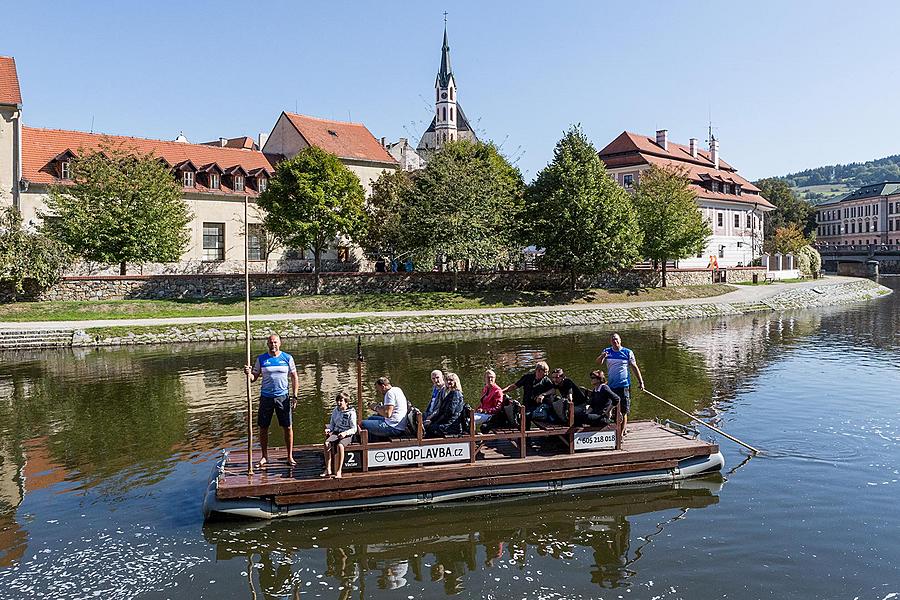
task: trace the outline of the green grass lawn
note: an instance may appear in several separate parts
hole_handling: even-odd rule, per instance
[[[640,301],[711,297],[726,293],[732,289],[724,284],[627,290],[597,289],[574,291],[456,293],[442,292],[387,294],[300,296],[257,298],[251,300],[251,314],[256,315],[298,313],[376,312],[405,310],[467,309],[572,304],[597,304]],[[0,321],[68,321],[79,320],[230,316],[243,314],[243,298],[226,298],[202,300],[136,300],[65,302],[59,301],[6,303],[0,305]]]

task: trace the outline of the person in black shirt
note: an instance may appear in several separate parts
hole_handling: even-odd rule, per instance
[[[553,384],[547,376],[549,368],[546,362],[537,362],[533,373],[526,374],[514,383],[509,385],[502,389],[504,394],[520,388],[523,390],[523,403],[528,414],[540,404],[542,399],[537,398],[553,388]]]
[[[576,424],[603,427],[610,423],[610,412],[613,406],[617,406],[621,399],[618,395],[614,393],[606,383],[606,376],[600,369],[590,373],[592,389],[590,392],[587,404],[580,410],[576,410],[575,419]]]

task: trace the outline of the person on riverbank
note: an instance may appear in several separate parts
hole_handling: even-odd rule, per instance
[[[277,417],[279,425],[283,427],[288,464],[294,467],[293,448],[292,411],[296,406],[299,384],[298,374],[293,357],[289,354],[280,350],[281,340],[279,334],[272,334],[267,339],[268,352],[259,355],[252,368],[245,364],[244,371],[250,378],[251,383],[262,377],[262,382],[258,413],[258,421],[261,452],[261,459],[257,465],[262,468],[268,464],[268,434],[274,412]]]
[[[633,352],[622,345],[621,336],[617,333],[613,333],[610,339],[611,345],[605,349],[596,359],[598,365],[606,364],[608,373],[608,384],[612,392],[620,397],[620,409],[623,415],[623,431],[627,421],[627,417],[630,412],[631,399],[630,394],[630,372],[633,370],[638,379],[640,390],[644,390],[644,381]]]
[[[328,425],[325,429],[324,456],[325,460],[325,471],[319,476],[342,478],[342,468],[344,461],[346,447],[350,442],[352,437],[357,431],[357,417],[355,409],[350,406],[350,395],[346,392],[339,392],[335,398],[335,406]]]
[[[621,398],[608,387],[605,374],[600,370],[595,370],[589,374],[592,388],[588,397],[588,402],[575,410],[575,425],[587,425],[595,427],[604,427],[611,422],[610,414],[613,407],[620,404]]]
[[[425,434],[432,437],[442,437],[448,434],[457,434],[462,432],[462,414],[465,407],[463,394],[460,379],[456,373],[447,373],[445,378],[446,393],[431,418],[424,423]]]
[[[486,369],[484,376],[484,385],[479,406],[474,415],[475,425],[480,428],[490,417],[498,412],[502,406],[503,396],[502,388],[496,382],[496,373],[491,369]]]
[[[542,402],[545,393],[553,388],[553,384],[547,376],[549,368],[546,362],[541,361],[535,364],[534,372],[523,375],[520,379],[502,389],[502,393],[505,394],[520,388],[523,390],[523,403],[525,407],[526,415],[526,426],[530,426],[532,415],[534,411]]]
[[[431,372],[432,391],[431,398],[423,416],[423,419],[428,420],[437,409],[446,393],[446,389],[444,377],[442,371],[436,369]]]
[[[381,377],[375,382],[376,391],[384,397],[380,404],[370,403],[369,407],[375,414],[368,417],[362,421],[361,426],[373,435],[384,438],[398,437],[406,433],[407,427],[406,419],[409,408],[409,404],[402,390],[398,387],[392,386],[388,377]]]

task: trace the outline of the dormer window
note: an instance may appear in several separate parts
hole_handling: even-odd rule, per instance
[[[220,187],[220,176],[216,173],[209,173],[209,188],[211,189],[218,190]]]
[[[183,187],[194,187],[194,173],[191,171],[183,171]]]
[[[634,182],[634,178],[633,174],[624,174],[623,177],[623,186],[627,188],[632,187]]]
[[[233,180],[233,189],[236,191],[244,191],[244,177],[240,175],[234,175]]]
[[[60,179],[67,180],[71,179],[71,164],[70,160],[60,161]]]
[[[742,186],[738,184],[739,185],[735,185],[735,194],[740,196],[742,192]]]
[[[264,176],[259,176],[257,179],[257,189],[260,193],[264,192],[267,188],[267,178]]]

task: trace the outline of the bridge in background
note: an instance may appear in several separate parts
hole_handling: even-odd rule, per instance
[[[823,271],[836,272],[841,275],[862,276],[871,276],[881,274],[900,274],[900,245],[892,244],[841,245],[823,244],[817,244],[816,248],[822,256]]]

